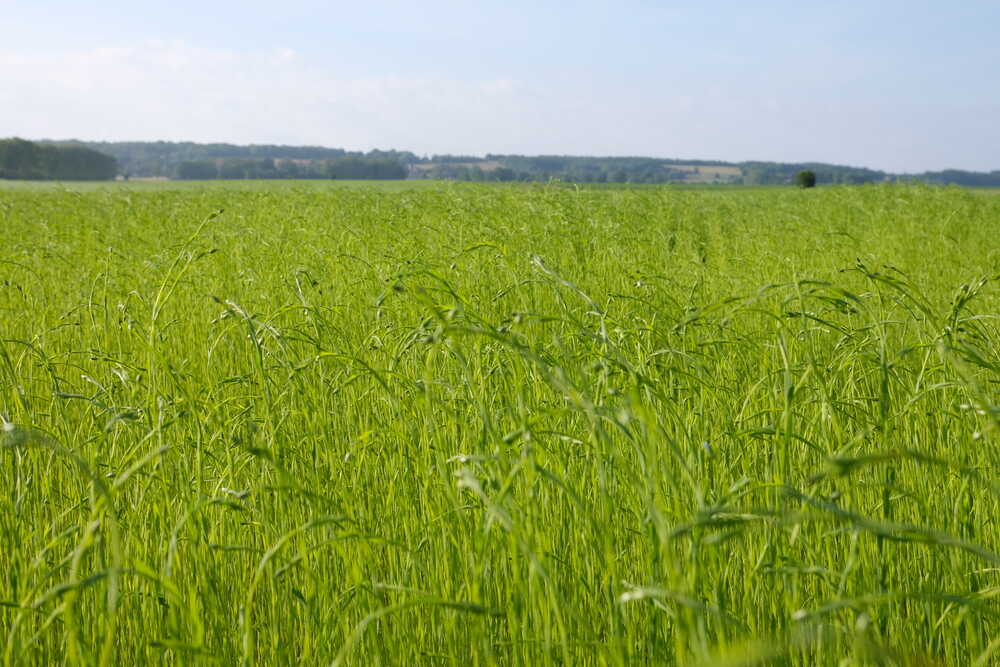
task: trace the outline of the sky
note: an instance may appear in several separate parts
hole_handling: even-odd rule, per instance
[[[179,0],[157,3],[0,0],[0,137],[100,140],[150,140],[317,145],[357,150],[399,149],[423,155],[496,153],[642,156],[722,160],[822,161],[908,173],[949,168],[981,170],[1000,168],[1000,2],[972,0],[951,3],[908,0],[797,2],[545,2],[464,2],[437,0],[352,2]]]

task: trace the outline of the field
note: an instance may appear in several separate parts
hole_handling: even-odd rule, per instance
[[[1000,199],[951,188],[896,186],[736,190],[436,184],[385,189],[307,184],[225,186],[164,183],[114,187],[0,189],[5,250],[0,260],[0,650],[4,664],[705,665],[991,665],[1000,662],[1000,324]]]
[[[482,161],[462,162],[451,162],[443,163],[450,167],[455,167],[478,168],[484,171],[493,171],[503,166],[498,160],[483,160]],[[412,165],[415,170],[426,172],[441,165],[432,163],[428,164],[424,164],[418,164]]]
[[[671,168],[680,169],[690,172],[685,182],[690,183],[712,183],[716,182],[721,183],[742,182],[742,170],[738,167],[717,165],[670,165]]]

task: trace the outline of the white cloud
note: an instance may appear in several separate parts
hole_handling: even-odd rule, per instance
[[[665,68],[662,78],[636,78],[619,71],[568,71],[556,80],[542,72],[521,72],[521,76],[458,78],[445,75],[353,77],[347,52],[337,70],[321,67],[305,55],[287,48],[250,51],[199,47],[182,41],[148,41],[133,46],[43,53],[0,52],[0,136],[102,140],[185,140],[205,142],[314,144],[354,149],[393,148],[425,153],[560,153],[742,160],[751,159],[832,161],[900,171],[955,167],[993,169],[1000,132],[993,120],[995,105],[946,108],[940,104],[897,103],[889,100],[848,101],[837,86],[818,80],[810,88],[746,78],[741,71],[710,77],[678,68]]]
[[[5,135],[46,138],[224,141],[244,143],[316,143],[353,148],[394,147],[428,151],[445,150],[472,139],[478,145],[499,127],[509,125],[521,111],[515,100],[520,94],[518,82],[508,79],[469,81],[439,78],[407,78],[395,77],[353,78],[314,67],[290,48],[253,52],[202,48],[181,42],[150,41],[133,47],[29,55],[0,53],[0,127]],[[442,136],[453,137],[454,141],[441,142]]]

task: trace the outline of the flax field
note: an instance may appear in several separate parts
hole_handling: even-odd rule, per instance
[[[997,665],[1000,655],[1000,196],[987,192],[899,185],[789,189],[574,188],[570,186],[438,184],[416,188],[264,183],[249,185],[0,188],[0,659],[3,665]]]

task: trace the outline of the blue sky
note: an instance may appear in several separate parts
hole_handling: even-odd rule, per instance
[[[355,149],[398,148],[422,153],[488,153],[632,155],[733,160],[826,161],[904,172],[946,168],[1000,169],[1000,2],[965,2],[956,8],[940,2],[711,2],[526,3],[410,2],[327,3],[298,0],[281,2],[45,3],[0,2],[0,136],[121,140],[175,140],[315,144]]]

